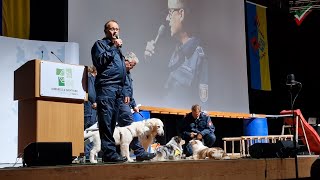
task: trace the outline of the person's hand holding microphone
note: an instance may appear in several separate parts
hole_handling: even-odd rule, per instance
[[[122,39],[119,38],[119,35],[116,31],[114,34],[115,41],[114,39],[114,45],[119,48],[123,47],[122,46],[122,42],[123,44]]]

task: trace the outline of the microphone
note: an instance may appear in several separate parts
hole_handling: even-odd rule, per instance
[[[162,36],[164,32],[165,28],[165,26],[163,24],[159,27],[158,32],[158,33],[154,41],[154,44],[156,44],[160,36]]]
[[[52,54],[62,63],[64,62],[52,51],[51,50],[51,54]]]
[[[295,80],[295,75],[293,74],[288,74],[287,77],[286,85],[287,85],[291,86],[296,85],[301,83]]]
[[[119,39],[119,36],[116,32],[115,35],[116,39]],[[121,45],[118,47],[121,48],[123,46]]]
[[[124,57],[121,49],[119,49],[123,46],[121,44],[118,49],[122,58],[124,59]],[[118,38],[119,40],[119,35],[115,32],[114,34],[117,40]]]
[[[160,26],[158,30],[158,33],[155,39],[148,42],[147,41],[147,45],[144,53],[145,58],[145,60],[147,56],[151,57],[154,53],[155,46],[156,44],[159,39],[159,37],[163,35],[165,30],[165,26],[163,24],[161,25]]]
[[[41,60],[43,60],[43,49],[41,52],[42,56],[41,54]]]

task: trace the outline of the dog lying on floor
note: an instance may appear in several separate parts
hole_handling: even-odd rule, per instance
[[[196,160],[203,159],[230,159],[230,157],[226,154],[222,148],[218,147],[212,147],[210,148],[206,146],[202,143],[202,141],[194,139],[188,142],[191,144],[193,152],[192,159]]]
[[[155,161],[159,161],[174,160],[180,160],[182,156],[183,152],[183,150],[182,145],[186,143],[185,142],[182,138],[178,136],[175,136],[171,138],[171,140],[165,145],[160,145],[155,148],[156,156],[156,157],[151,160]]]
[[[128,161],[131,162],[134,160],[130,157],[129,145],[134,137],[139,137],[140,140],[148,139],[148,137],[154,137],[157,135],[163,136],[164,134],[164,128],[163,130],[164,125],[162,121],[159,119],[155,118],[151,118],[151,119],[144,120],[142,121],[134,122],[130,125],[123,127],[116,127],[114,131],[113,136],[115,140],[116,145],[120,145],[120,147],[121,155],[127,157]],[[101,145],[99,133],[98,131],[94,131],[92,132],[91,133],[91,137],[94,137],[92,150],[90,152],[90,162],[93,163],[97,163],[96,156],[96,155],[101,149]],[[148,146],[152,143],[148,144],[146,144],[150,141],[144,141],[144,144]]]

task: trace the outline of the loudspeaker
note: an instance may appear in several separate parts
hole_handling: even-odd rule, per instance
[[[300,147],[298,143],[296,143],[296,147],[294,146],[294,142],[292,141],[278,141],[277,144],[279,144],[280,149],[278,153],[278,156],[281,158],[294,157],[299,151],[300,153]]]
[[[278,144],[268,143],[255,143],[249,147],[249,152],[251,157],[254,158],[273,158],[277,157],[277,154],[276,154],[279,149]]]
[[[295,149],[293,141],[279,141],[276,143],[256,143],[250,146],[249,149],[250,156],[253,158],[281,158],[294,157],[294,155],[296,155],[298,151],[298,144],[296,144],[296,148]]]
[[[28,145],[24,150],[23,159],[23,164],[29,166],[43,166],[62,165],[66,165],[71,164],[73,159],[72,156],[72,143],[70,142],[33,142]]]

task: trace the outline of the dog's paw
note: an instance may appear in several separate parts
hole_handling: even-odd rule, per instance
[[[92,163],[98,163],[96,159],[95,160],[95,156],[91,156],[90,154],[89,161]]]
[[[98,161],[94,159],[90,159],[90,162],[93,163],[98,163]]]
[[[92,150],[91,149],[89,157],[89,161],[92,163],[98,163],[96,157],[97,159],[97,155],[96,151]]]
[[[134,160],[132,158],[128,157],[127,160],[127,162],[134,162]]]

